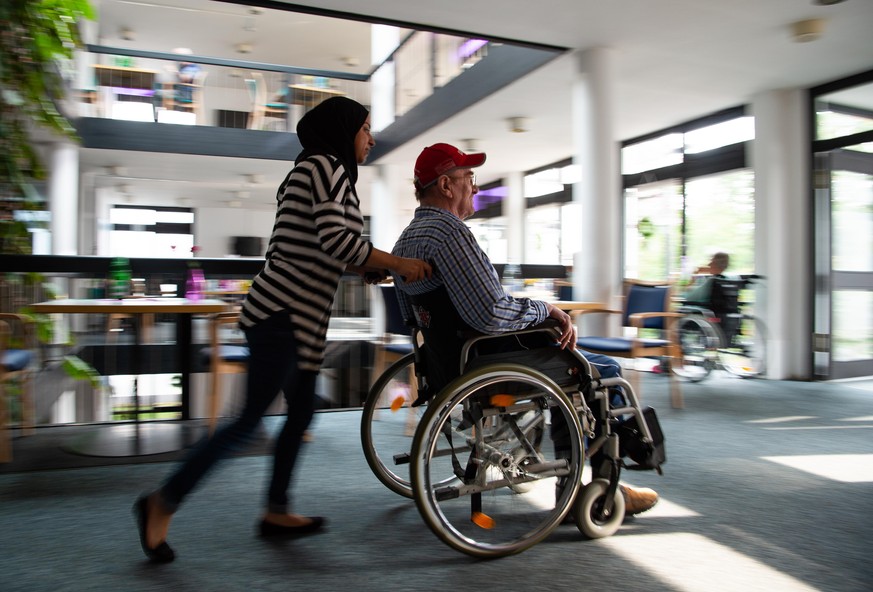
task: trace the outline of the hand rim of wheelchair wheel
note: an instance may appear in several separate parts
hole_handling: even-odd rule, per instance
[[[626,503],[619,487],[615,490],[613,511],[605,520],[594,515],[601,509],[609,484],[609,480],[597,478],[583,487],[579,493],[572,509],[577,528],[588,538],[593,539],[609,537],[616,532],[624,520]]]

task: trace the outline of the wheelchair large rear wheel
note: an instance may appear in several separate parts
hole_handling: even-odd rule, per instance
[[[710,323],[700,316],[688,316],[678,320],[676,329],[678,334],[682,353],[681,359],[672,361],[672,371],[679,377],[692,382],[698,382],[704,380],[716,366],[718,357],[718,349],[720,342],[720,336]]]
[[[414,385],[414,354],[410,353],[394,363],[377,379],[370,391],[362,410],[361,427],[361,437],[363,452],[369,466],[377,478],[391,490],[407,498],[412,498],[412,489],[409,477],[409,456],[415,431],[420,419],[427,407],[423,405],[412,407],[412,403],[416,396]]]
[[[482,558],[499,557],[523,551],[546,537],[567,515],[580,486],[584,455],[579,417],[571,402],[560,387],[538,371],[516,364],[492,364],[469,372],[448,385],[429,406],[417,429],[412,451],[411,478],[416,505],[426,524],[446,544],[469,555]],[[557,455],[552,440],[560,436],[562,453]],[[456,478],[455,482],[446,483],[448,474]]]
[[[743,378],[749,378],[758,376],[764,373],[766,369],[766,339],[765,328],[762,322],[754,316],[743,315],[740,328],[732,338],[728,346],[720,350],[720,357],[721,363],[725,370],[734,375]]]

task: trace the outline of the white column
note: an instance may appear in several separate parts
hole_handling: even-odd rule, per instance
[[[362,211],[370,211],[370,239],[377,248],[390,252],[401,232],[411,220],[418,203],[415,197],[412,181],[412,166],[404,168],[398,165],[378,165],[370,168],[376,169],[373,181],[363,193],[359,185],[362,201],[369,200],[369,204],[362,203]]]
[[[506,234],[507,252],[507,263],[521,264],[525,262],[525,216],[526,202],[524,194],[524,174],[518,171],[514,171],[507,174],[504,179],[508,190],[508,194],[502,205],[502,211],[507,223]]]
[[[52,145],[49,156],[49,164],[48,199],[51,213],[52,255],[77,255],[78,190],[79,186],[79,147],[65,140]]]
[[[756,314],[763,319],[767,327],[767,376],[778,379],[808,379],[811,375],[809,344],[812,328],[811,323],[810,302],[812,263],[810,257],[810,158],[809,154],[810,136],[805,92],[797,89],[767,91],[752,98],[752,107],[755,118],[755,139],[752,150],[752,161],[755,174],[755,242],[756,271],[766,277],[756,293]]]
[[[621,219],[621,203],[618,162],[618,148],[614,128],[614,50],[607,48],[593,48],[577,53],[577,77],[573,84],[572,101],[572,122],[574,145],[574,163],[581,167],[581,179],[573,187],[573,199],[581,216],[581,231],[573,268],[574,297],[581,300],[602,302],[615,305],[615,297],[620,294],[622,274],[620,255]],[[604,317],[586,324],[585,334],[607,333],[608,322]]]

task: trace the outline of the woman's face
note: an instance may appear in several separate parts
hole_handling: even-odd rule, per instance
[[[370,128],[371,124],[369,115],[360,129],[356,134],[354,142],[356,160],[358,164],[364,164],[371,149],[375,144]]]

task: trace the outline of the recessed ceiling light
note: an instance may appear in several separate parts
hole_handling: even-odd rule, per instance
[[[824,31],[825,19],[818,18],[797,21],[791,24],[791,31],[792,39],[797,42],[809,42],[818,39]]]

